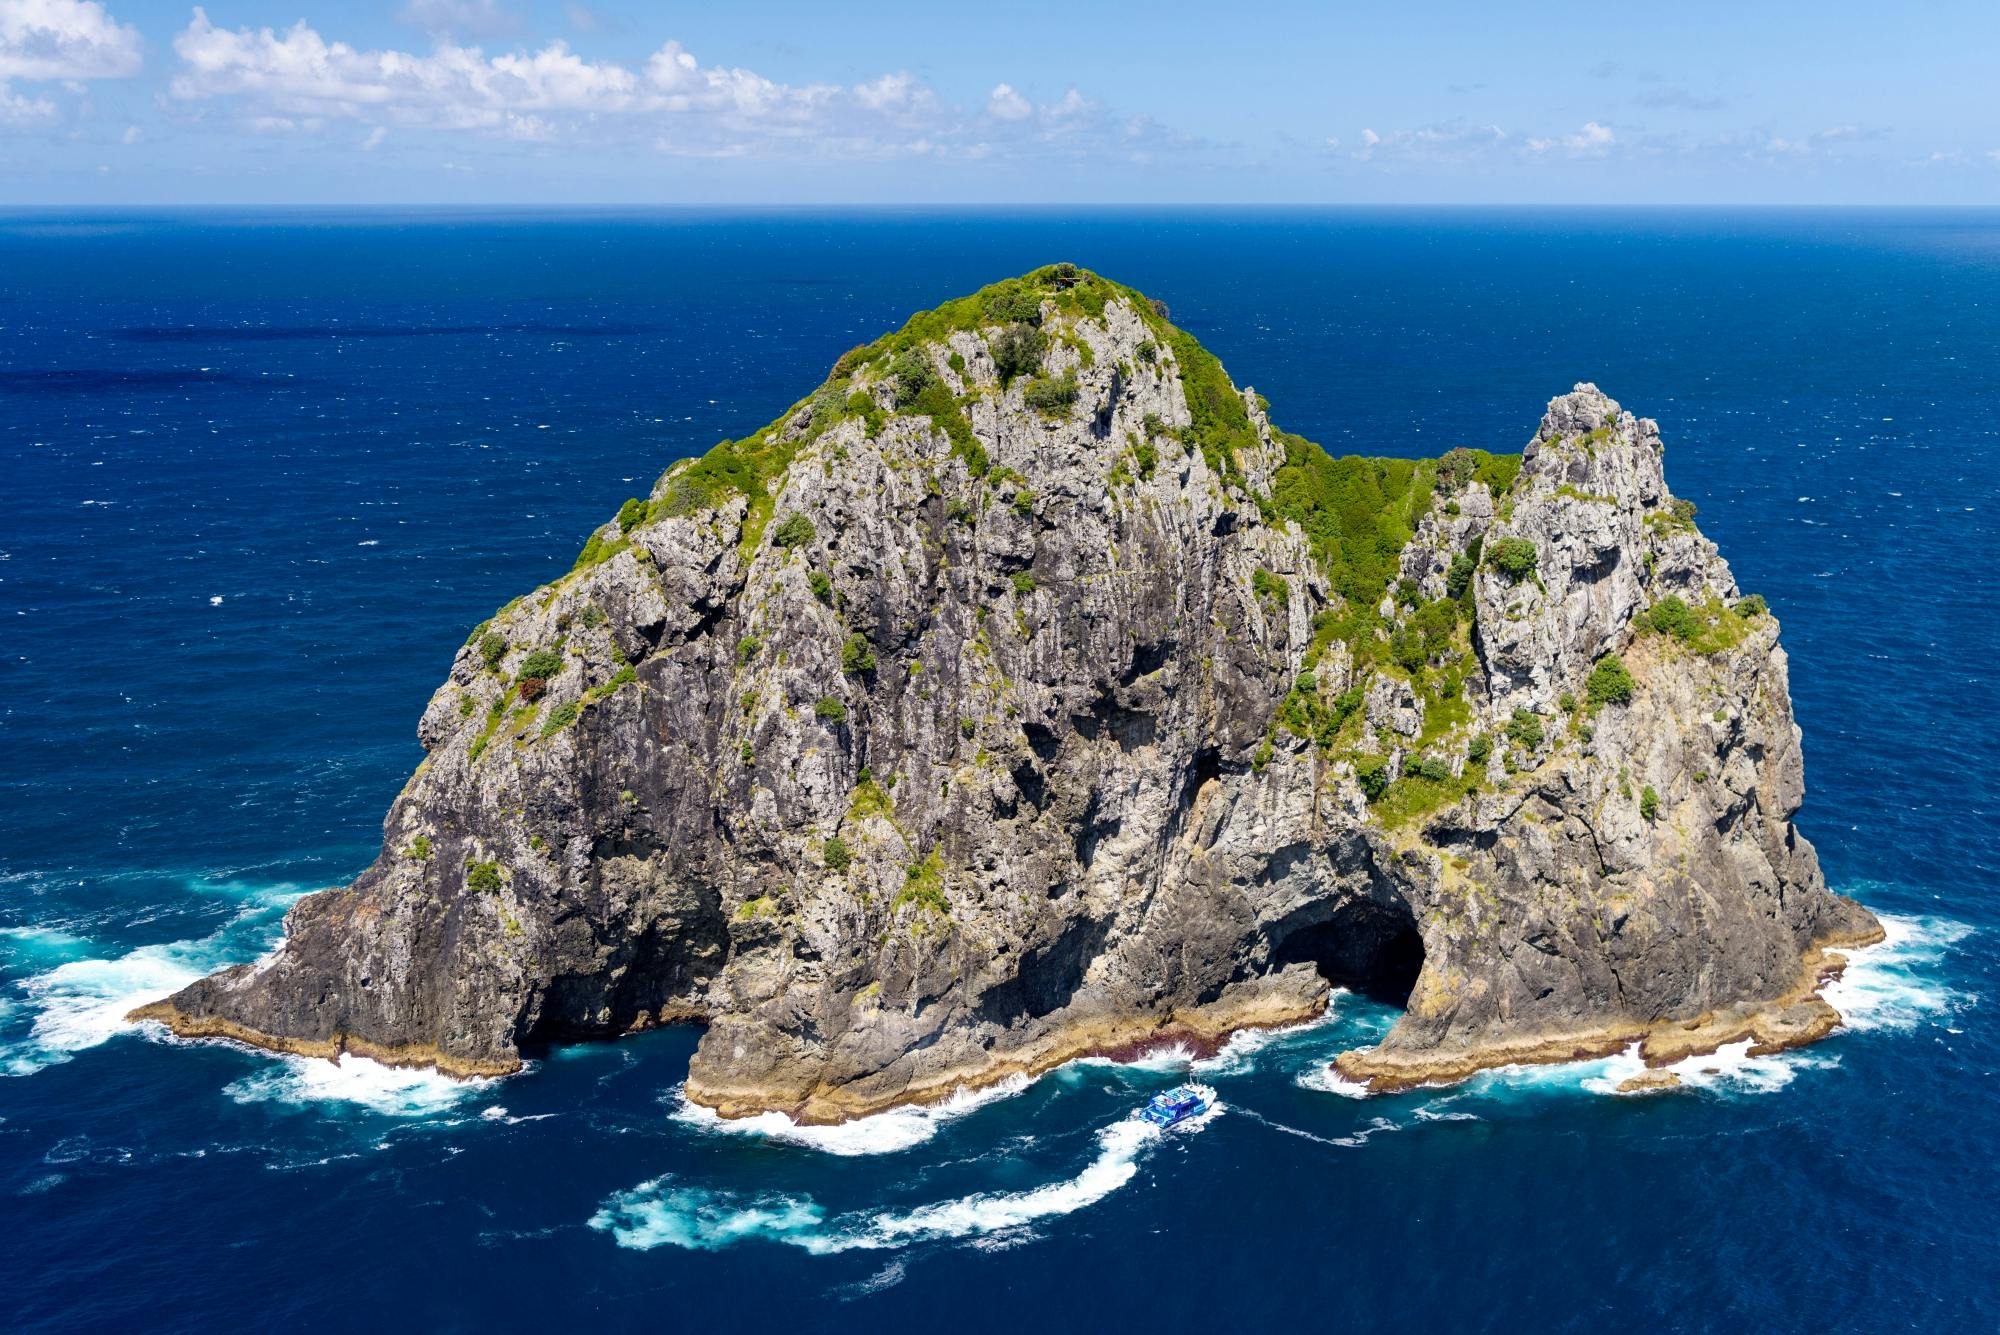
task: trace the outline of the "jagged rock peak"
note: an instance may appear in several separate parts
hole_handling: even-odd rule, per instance
[[[381,856],[353,884],[301,900],[274,955],[208,978],[140,1014],[189,1033],[326,1056],[343,1050],[462,1073],[506,1072],[532,1047],[685,1019],[707,1022],[687,1090],[721,1111],[835,1120],[1104,1051],[1310,1017],[1338,984],[1408,1001],[1382,1047],[1342,1058],[1349,1075],[1385,1085],[1688,1033],[1792,1042],[1828,1028],[1816,951],[1872,931],[1866,911],[1828,892],[1793,818],[1804,789],[1777,628],[1665,488],[1658,431],[1585,384],[1554,400],[1523,456],[1459,448],[1436,460],[1338,458],[1272,427],[1265,406],[1149,299],[1074,266],[1056,264],[938,308],[839,360],[825,383],[762,430],[675,465],[590,537],[570,574],[511,603],[470,635],[418,726],[428,757],[389,811]]]

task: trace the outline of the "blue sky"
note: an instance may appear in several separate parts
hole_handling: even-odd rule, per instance
[[[1488,4],[1181,3],[969,2],[637,4],[608,0],[216,0],[201,7],[155,0],[0,0],[0,204],[653,203],[2000,203],[2000,6],[1990,1]]]

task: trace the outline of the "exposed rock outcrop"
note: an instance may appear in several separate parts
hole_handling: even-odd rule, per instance
[[[1585,384],[1555,400],[1519,462],[1464,449],[1430,463],[1331,459],[1270,426],[1262,404],[1138,294],[1061,265],[951,304],[844,358],[826,384],[762,433],[678,465],[592,538],[574,573],[511,604],[469,638],[418,726],[429,756],[389,812],[382,855],[354,884],[300,901],[280,949],[137,1012],[176,1029],[311,1054],[345,1050],[467,1074],[515,1070],[524,1047],[704,1019],[688,1093],[730,1115],[776,1108],[810,1120],[836,1120],[1132,1043],[1309,1018],[1338,983],[1408,999],[1408,1010],[1378,1049],[1342,1056],[1346,1074],[1387,1086],[1685,1035],[1782,1044],[1826,1031],[1818,949],[1876,933],[1867,911],[1829,891],[1793,818],[1804,788],[1778,629],[1666,490],[1658,431]]]

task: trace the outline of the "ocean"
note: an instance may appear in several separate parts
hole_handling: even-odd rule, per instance
[[[1990,1331],[2000,1327],[1996,974],[1996,568],[2000,541],[2000,210],[0,212],[0,1323],[11,1330],[911,1330]],[[515,1078],[486,1083],[173,1042],[122,1024],[125,1009],[269,947],[296,896],[350,878],[373,858],[386,808],[420,757],[414,723],[471,625],[568,566],[587,532],[677,458],[757,428],[817,383],[838,353],[949,297],[1053,260],[1076,261],[1156,296],[1292,429],[1340,453],[1435,455],[1457,444],[1518,450],[1550,397],[1585,379],[1662,425],[1669,482],[1783,624],[1809,782],[1801,823],[1834,885],[1884,916],[1890,940],[1859,955],[1835,995],[1848,1029],[1793,1054],[1696,1059],[1672,1095],[1616,1095],[1630,1059],[1488,1074],[1458,1088],[1359,1098],[1324,1076],[1328,1057],[1384,1031],[1393,1012],[1345,994],[1318,1025],[1237,1040],[1215,1058],[1073,1065],[940,1107],[803,1132],[774,1117],[724,1125],[680,1098],[692,1030],[558,1049]],[[1215,1089],[1213,1112],[1162,1135],[1123,1119],[1150,1092],[1192,1077]]]

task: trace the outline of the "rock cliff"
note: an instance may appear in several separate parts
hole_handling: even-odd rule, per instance
[[[1271,426],[1264,406],[1147,298],[1065,264],[957,300],[842,358],[822,387],[761,432],[677,465],[591,537],[572,573],[509,604],[468,638],[418,725],[428,756],[389,811],[381,855],[353,884],[301,900],[278,950],[135,1013],[177,1030],[314,1055],[348,1051],[465,1074],[516,1070],[525,1049],[685,1020],[705,1022],[688,1094],[731,1115],[770,1109],[831,1121],[1097,1052],[1309,1018],[1341,984],[1407,1004],[1379,1048],[1342,1055],[1345,1074],[1383,1087],[1645,1043],[1658,1060],[1748,1036],[1773,1047],[1822,1034],[1838,1020],[1812,993],[1835,945],[1871,939],[1874,919],[1828,889],[1795,825],[1803,772],[1776,620],[1749,597],[1664,483],[1659,433],[1587,384],[1554,400],[1521,456],[1460,449],[1434,461],[1339,459]]]

